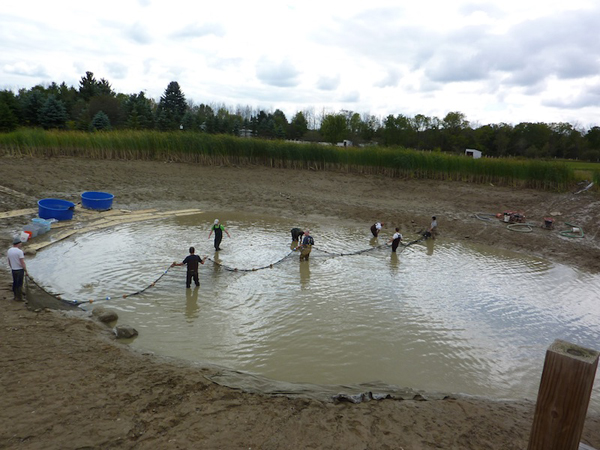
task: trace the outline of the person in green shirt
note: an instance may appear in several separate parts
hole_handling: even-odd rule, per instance
[[[215,220],[208,237],[210,238],[214,231],[215,235],[214,240],[214,245],[215,251],[220,251],[220,245],[223,235],[224,231],[228,237],[231,237],[229,233],[219,221],[219,219],[215,219]]]

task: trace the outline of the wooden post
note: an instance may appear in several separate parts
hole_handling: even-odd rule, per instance
[[[560,340],[556,340],[547,351],[536,404],[533,424],[529,441],[528,450],[577,450],[583,429],[598,363],[599,355],[597,351],[588,349]]]

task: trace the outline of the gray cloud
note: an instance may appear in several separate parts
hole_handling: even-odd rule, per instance
[[[126,79],[128,72],[128,67],[122,63],[114,62],[106,63],[105,65],[111,78],[120,79]]]
[[[203,25],[190,24],[175,32],[171,34],[171,38],[198,38],[213,35],[217,37],[223,37],[225,34],[225,29],[221,24],[213,23],[201,24]]]
[[[143,60],[143,73],[147,75],[147,74],[151,73],[151,72],[156,61],[154,58],[148,58]]]
[[[555,97],[551,99],[543,101],[542,105],[552,107],[563,109],[576,109],[588,107],[597,107],[600,103],[600,83],[597,82],[589,86],[584,86],[577,95],[566,97],[568,98],[559,98]]]
[[[401,79],[401,73],[397,69],[391,68],[393,69],[389,69],[385,77],[384,77],[379,81],[374,83],[374,87],[396,87]]]
[[[387,68],[422,70],[424,77],[436,83],[445,83],[471,81],[488,81],[501,78],[500,86],[527,88],[537,92],[540,87],[545,85],[544,81],[553,77],[560,79],[576,79],[594,75],[600,72],[600,42],[597,31],[597,25],[600,21],[600,7],[588,10],[579,10],[522,22],[514,26],[503,34],[497,34],[486,26],[472,26],[448,33],[444,33],[408,25],[403,22],[403,10],[399,8],[374,9],[360,16],[348,19],[335,28],[319,31],[314,36],[315,40],[325,40],[342,51],[357,52],[377,66],[384,63]],[[463,7],[461,11],[467,16],[480,11],[494,18],[500,14],[496,7],[474,2]],[[378,87],[385,87],[391,79],[373,80],[373,84]]]
[[[258,79],[262,82],[269,85],[280,87],[293,87],[299,84],[298,78],[300,73],[292,63],[288,59],[278,62],[276,62],[263,58],[256,63],[256,74]]]
[[[42,65],[36,64],[31,64],[23,62],[14,62],[16,63],[7,64],[3,66],[3,71],[10,74],[24,76],[29,77],[44,78],[48,78],[49,76],[46,70]]]
[[[130,27],[124,30],[124,34],[128,39],[132,40],[137,43],[142,44],[150,44],[152,41],[152,35],[148,31],[145,26],[144,26],[138,22],[134,24]]]
[[[340,100],[345,103],[351,103],[358,102],[360,99],[360,93],[357,91],[353,91],[346,93],[341,96]]]
[[[239,68],[243,61],[243,58],[239,57],[231,58],[224,58],[214,55],[207,55],[205,57],[208,65],[213,68],[221,70],[226,70],[235,69]]]
[[[504,14],[500,8],[490,3],[484,2],[474,2],[470,3],[467,3],[460,6],[459,11],[464,14],[462,15],[469,16],[476,13],[483,13],[488,16],[496,18]]]
[[[337,75],[333,76],[321,76],[318,80],[316,86],[319,90],[330,91],[335,90],[340,84],[340,77],[338,73]]]

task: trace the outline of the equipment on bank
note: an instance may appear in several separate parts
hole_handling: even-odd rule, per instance
[[[109,193],[96,191],[88,191],[81,194],[81,203],[83,208],[100,211],[106,211],[112,209],[112,205],[114,197],[114,195]]]
[[[550,217],[546,217],[545,219],[544,217],[544,222],[542,226],[543,229],[550,230],[554,229],[554,219]]]
[[[72,219],[75,207],[75,204],[69,201],[60,199],[50,198],[38,200],[38,214],[41,219],[55,219],[60,221]]]
[[[523,213],[512,211],[506,211],[502,213],[504,214],[498,214],[497,217],[499,217],[503,222],[508,223],[524,223],[525,221],[525,216]]]

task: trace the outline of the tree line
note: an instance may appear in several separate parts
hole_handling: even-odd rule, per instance
[[[466,148],[478,149],[488,156],[500,157],[511,156],[531,158],[561,158],[600,161],[600,127],[594,126],[586,130],[579,129],[568,123],[523,122],[516,125],[504,123],[473,126],[462,112],[448,112],[442,119],[418,114],[412,117],[399,114],[382,117],[345,110],[330,112],[323,110],[317,113],[313,107],[299,111],[289,120],[281,110],[267,111],[246,106],[231,107],[224,104],[199,104],[187,99],[176,81],[171,81],[158,101],[147,97],[144,92],[133,94],[116,93],[106,78],[97,79],[89,70],[80,80],[77,88],[62,84],[37,85],[29,89],[21,89],[16,93],[9,90],[0,91],[0,132],[9,132],[21,127],[34,127],[89,131],[105,131],[113,129],[153,130],[166,131],[178,130],[261,138],[337,143],[350,141],[354,145],[396,146],[424,150],[463,153]]]

